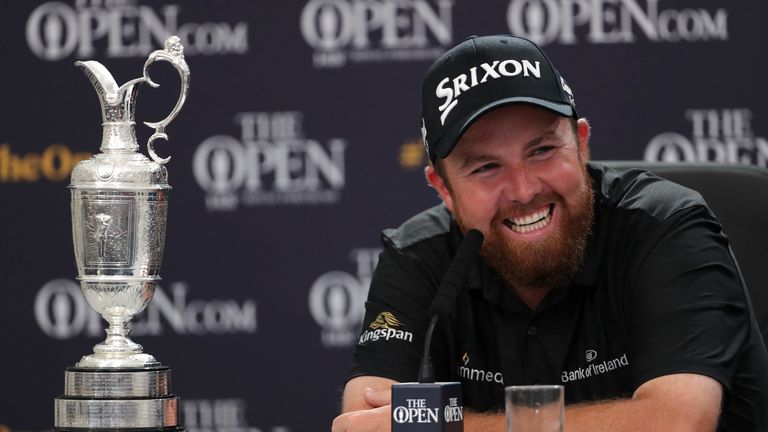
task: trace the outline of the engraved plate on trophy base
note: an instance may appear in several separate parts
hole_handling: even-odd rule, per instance
[[[178,419],[178,397],[170,393],[170,368],[163,366],[158,367],[129,369],[96,369],[69,367],[65,373],[65,394],[55,399],[55,431],[60,432],[91,430],[183,431]]]

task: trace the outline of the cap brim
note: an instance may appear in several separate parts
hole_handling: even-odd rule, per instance
[[[565,117],[576,117],[576,112],[572,106],[567,104],[553,102],[537,98],[529,97],[512,97],[503,99],[497,100],[482,107],[466,116],[462,121],[457,121],[453,127],[447,131],[441,139],[442,143],[435,152],[436,157],[440,159],[447,157],[455,146],[457,142],[466,131],[478,118],[492,110],[505,105],[516,104],[529,104],[543,108]]]

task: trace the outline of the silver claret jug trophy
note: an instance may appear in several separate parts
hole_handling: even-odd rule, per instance
[[[153,297],[159,275],[165,239],[169,187],[165,165],[169,158],[161,159],[154,151],[153,142],[158,139],[168,140],[164,128],[175,118],[185,101],[188,89],[189,73],[179,38],[172,35],[165,43],[165,49],[152,52],[145,63],[142,76],[119,86],[106,68],[96,61],[79,61],[75,64],[83,69],[98,93],[103,120],[102,152],[78,164],[72,172],[70,188],[74,250],[82,292],[89,303],[109,324],[106,340],[96,345],[92,354],[84,356],[76,365],[65,370],[65,394],[55,399],[55,430],[61,432],[91,430],[154,430],[181,431],[178,416],[178,397],[170,392],[170,368],[161,364],[128,337],[128,321],[146,307]],[[157,87],[148,74],[148,66],[159,60],[170,62],[181,75],[181,93],[172,111],[163,121],[144,123],[155,130],[147,145],[149,158],[140,153],[134,129],[135,102],[139,86],[144,83]]]

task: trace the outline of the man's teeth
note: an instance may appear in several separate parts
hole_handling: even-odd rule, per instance
[[[526,233],[540,229],[548,225],[551,220],[551,207],[548,206],[547,208],[543,210],[524,217],[516,218],[509,218],[505,220],[505,224],[512,230],[519,233]]]

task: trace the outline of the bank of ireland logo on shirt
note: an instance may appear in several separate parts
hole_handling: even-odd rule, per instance
[[[585,357],[587,361],[587,362],[591,362],[597,358],[597,352],[594,350],[590,350],[592,349],[585,351]]]
[[[618,369],[629,366],[629,360],[626,353],[624,353],[611,359],[605,360],[601,362],[596,360],[598,356],[597,350],[589,349],[585,351],[585,359],[587,364],[572,370],[563,370],[561,373],[561,381],[564,383],[588,379],[603,374],[612,373]]]

